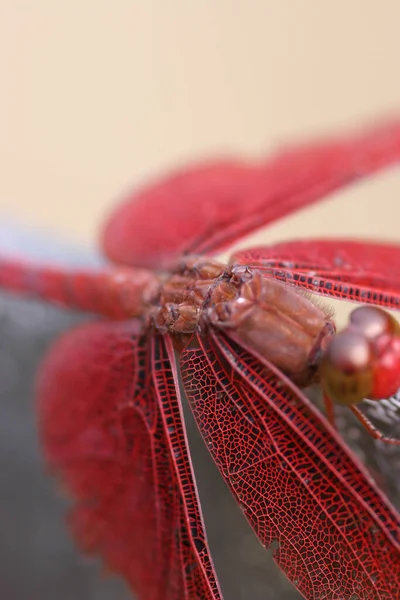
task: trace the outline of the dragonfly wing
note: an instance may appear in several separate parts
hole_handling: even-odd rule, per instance
[[[221,600],[221,595],[209,550],[191,461],[180,396],[177,370],[174,352],[171,339],[155,335],[152,339],[152,357],[153,379],[168,443],[168,449],[173,459],[174,473],[177,483],[175,490],[175,494],[180,500],[181,519],[176,533],[179,543],[179,567],[182,571],[185,595],[178,595],[177,599],[183,597],[192,600],[199,598],[206,600]],[[164,494],[170,493],[168,489],[164,490]]]
[[[199,253],[215,253],[227,247],[241,237],[293,212],[320,200],[335,190],[400,160],[400,122],[394,121],[361,132],[286,149],[269,158],[252,165],[237,161],[216,161],[180,170],[133,194],[112,214],[104,229],[102,246],[108,257],[118,263],[151,268],[164,268],[173,265],[182,254]]]
[[[323,240],[315,239],[281,243],[268,247],[257,247],[235,253],[231,259],[231,263],[244,264],[262,270],[268,275],[318,294],[360,302],[366,302],[394,309],[400,309],[400,245],[377,243],[358,240],[336,239]]]
[[[184,387],[196,420],[207,446],[224,478],[263,545],[279,545],[273,558],[307,600],[326,598],[390,599],[398,594],[400,579],[399,520],[395,511],[374,485],[367,474],[312,404],[276,370],[221,333],[206,338],[196,337],[181,355],[181,368]]]
[[[220,598],[204,536],[200,559],[189,523],[177,467],[178,459],[171,451],[164,407],[168,401],[176,413],[176,396],[171,364],[162,338],[147,336],[139,321],[128,322],[103,322],[83,326],[64,335],[52,350],[45,362],[38,384],[40,429],[48,463],[76,499],[70,518],[71,525],[80,544],[87,552],[100,554],[108,567],[122,575],[141,600],[191,600],[196,597],[212,600]],[[193,519],[200,538],[203,533],[199,507],[193,499],[191,511],[198,510]],[[173,416],[176,431],[182,428],[179,412]],[[186,470],[187,479],[195,490],[189,465]],[[182,435],[182,447],[186,441]]]
[[[198,237],[216,227],[223,214],[230,214],[230,211],[240,211],[239,206],[248,195],[248,189],[258,170],[244,162],[216,160],[187,166],[168,175],[132,194],[112,213],[104,228],[102,240],[103,249],[108,257],[115,262],[135,266],[145,266],[149,268],[167,268],[174,264],[181,255],[195,250],[195,244]]]

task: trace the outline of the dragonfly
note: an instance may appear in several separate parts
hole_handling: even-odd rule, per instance
[[[400,588],[400,521],[398,513],[336,430],[334,404],[347,404],[373,437],[391,445],[400,441],[380,434],[359,408],[365,398],[378,401],[394,394],[400,386],[400,326],[386,309],[400,309],[400,245],[349,239],[297,240],[235,252],[226,263],[216,260],[217,255],[245,235],[327,197],[330,193],[400,161],[400,121],[391,121],[284,149],[254,163],[229,158],[189,165],[129,195],[108,219],[101,235],[101,247],[108,261],[104,266],[74,269],[7,256],[0,257],[0,286],[7,291],[97,315],[97,319],[63,334],[51,349],[38,375],[37,388],[39,427],[45,459],[75,499],[69,523],[82,551],[100,555],[109,568],[121,575],[140,600],[219,600],[223,597],[210,552],[189,448],[182,406],[186,396],[205,444],[222,476],[262,545],[274,548],[273,558],[299,592],[308,600],[396,599]],[[332,312],[314,300],[315,295],[358,302],[345,329],[337,334]],[[325,415],[302,391],[311,383],[320,384],[326,403]]]

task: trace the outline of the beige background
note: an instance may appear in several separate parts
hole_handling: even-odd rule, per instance
[[[281,141],[344,127],[400,110],[399,41],[400,1],[337,0],[333,2],[310,0],[249,0],[79,0],[0,0],[0,212],[29,224],[93,243],[100,221],[127,186],[138,183],[170,165],[223,150],[248,153],[261,153]],[[262,234],[263,240],[312,235],[362,235],[399,240],[400,192],[400,172],[394,170],[337,195],[319,206],[283,221]]]

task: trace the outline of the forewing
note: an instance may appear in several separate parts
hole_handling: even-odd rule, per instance
[[[115,262],[131,265],[158,268],[170,266],[183,254],[217,252],[228,246],[240,237],[321,199],[352,181],[358,180],[400,159],[400,122],[394,121],[365,131],[287,149],[252,166],[238,161],[218,161],[184,168],[133,194],[112,214],[104,229],[102,242],[105,253]]]
[[[400,580],[399,521],[395,512],[319,413],[305,397],[277,371],[219,332],[207,338],[198,337],[182,352],[181,367],[184,386],[196,420],[206,443],[219,469],[263,545],[278,544],[274,559],[307,600],[327,599],[332,600],[356,598],[360,600],[397,598]]]
[[[168,402],[175,411],[177,402],[171,365],[162,338],[146,336],[138,321],[114,323],[108,322],[87,325],[66,334],[50,352],[39,378],[40,427],[47,461],[76,500],[70,515],[71,525],[81,546],[88,552],[100,555],[108,567],[122,575],[141,600],[192,600],[199,597],[209,600],[216,600],[220,598],[203,531],[200,516],[193,526],[204,539],[201,557],[197,550],[189,524],[178,466],[186,469],[186,478],[195,490],[190,466],[171,452],[170,437],[162,411]],[[178,411],[174,416],[174,426],[179,431],[183,428]],[[201,514],[195,496],[190,509]]]
[[[376,243],[367,241],[340,239],[316,240],[301,240],[277,244],[272,246],[252,248],[235,253],[231,259],[231,263],[246,265],[259,269],[267,275],[318,294],[360,302],[366,302],[394,309],[400,309],[400,245]]]

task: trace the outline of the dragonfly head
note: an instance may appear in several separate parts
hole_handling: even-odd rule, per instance
[[[390,359],[393,338],[399,336],[399,326],[397,322],[389,313],[375,306],[361,306],[352,311],[349,322],[344,330],[328,339],[320,364],[320,375],[323,388],[330,398],[337,403],[345,405],[355,404],[366,398],[374,398],[376,394],[377,380]]]

